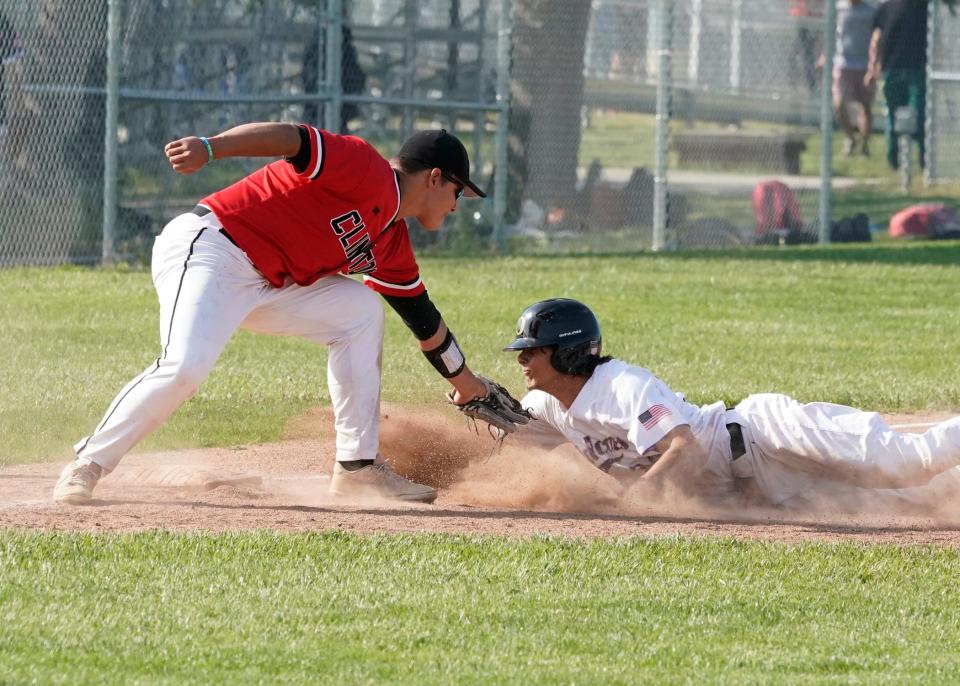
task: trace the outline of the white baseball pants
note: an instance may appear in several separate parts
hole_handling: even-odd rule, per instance
[[[775,504],[799,505],[809,500],[816,500],[829,491],[840,493],[837,485],[876,490],[902,489],[914,499],[937,477],[938,482],[957,480],[960,462],[960,416],[938,424],[921,434],[902,434],[890,428],[879,414],[828,403],[802,404],[783,394],[756,394],[748,397],[727,414],[727,421],[735,421],[743,426],[748,453],[734,462],[742,474],[752,476],[761,493]]]
[[[152,259],[152,274],[160,305],[161,353],[157,360],[129,383],[112,402],[93,434],[74,445],[78,457],[95,462],[109,473],[129,450],[166,420],[175,409],[195,394],[212,369],[226,343],[239,327],[259,332],[302,337],[329,346],[327,377],[336,423],[336,460],[374,459],[379,442],[380,361],[384,321],[383,306],[376,294],[357,281],[338,275],[326,277],[305,288],[294,284],[274,289],[256,270],[245,254],[219,231],[220,225],[213,213],[202,217],[187,213],[174,218],[156,239]]]

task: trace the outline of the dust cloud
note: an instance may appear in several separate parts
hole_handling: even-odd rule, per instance
[[[475,431],[459,417],[433,409],[416,409],[393,406],[383,414],[381,442],[382,450],[398,473],[442,490],[450,502],[472,506],[548,512],[633,516],[718,518],[726,521],[766,519],[831,521],[867,525],[889,521],[890,516],[920,516],[942,524],[960,522],[960,470],[952,470],[922,488],[889,490],[864,488],[825,480],[812,491],[784,507],[772,507],[755,493],[739,493],[718,501],[707,501],[674,491],[652,492],[636,486],[628,487],[593,467],[569,445],[548,452],[506,439],[500,447],[483,427]]]
[[[391,460],[391,465],[399,474],[443,490],[447,500],[462,505],[548,512],[623,515],[640,515],[667,510],[673,514],[703,511],[702,505],[672,494],[650,501],[634,489],[626,489],[616,480],[593,467],[569,445],[549,451],[519,444],[508,436],[501,445],[481,425],[474,428],[460,417],[446,415],[434,410],[391,407],[384,415],[381,425],[381,452]]]

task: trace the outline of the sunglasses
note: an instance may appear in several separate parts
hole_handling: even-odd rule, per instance
[[[463,184],[455,178],[449,175],[441,170],[441,176],[448,181],[454,184],[456,187],[455,199],[458,200],[462,198],[465,189]]]

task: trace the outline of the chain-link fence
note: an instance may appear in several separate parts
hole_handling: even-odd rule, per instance
[[[738,245],[755,240],[753,189],[766,177],[786,178],[796,201],[787,224],[777,221],[761,230],[795,228],[793,238],[816,240],[821,179],[801,168],[801,156],[816,135],[820,120],[821,86],[817,63],[822,47],[824,19],[816,10],[793,11],[786,0],[593,0],[589,12],[576,12],[577,2],[554,3],[546,12],[562,14],[568,26],[581,21],[584,37],[582,94],[574,92],[579,84],[565,83],[566,94],[548,106],[572,109],[579,117],[565,127],[535,124],[556,115],[532,98],[533,135],[526,138],[527,181],[517,227],[520,234],[551,249],[560,245],[644,248]],[[528,76],[520,37],[525,19],[536,25],[538,17],[526,18],[518,9],[515,28],[514,83],[553,81],[556,59],[531,59]],[[579,174],[575,180],[559,178],[557,169],[570,165],[563,151],[574,150]],[[558,41],[555,49],[573,53],[576,41]],[[550,45],[539,46],[530,52],[538,56],[551,49]],[[514,121],[523,101],[514,97]],[[782,203],[776,189],[771,202]],[[780,232],[763,237],[781,240]]]
[[[102,87],[104,75],[103,40],[106,34],[106,5],[101,2],[52,3],[8,2],[0,4],[3,53],[3,136],[0,147],[0,217],[0,263],[58,263],[99,257],[100,208],[102,195],[104,126],[102,98],[92,93],[90,88]]]
[[[927,162],[926,169],[928,181],[932,183],[960,180],[960,24],[944,4],[936,3],[932,8],[929,29],[929,61],[927,106]]]
[[[499,116],[498,87],[506,89],[506,50],[498,52],[500,1],[478,0],[204,0],[0,0],[0,33],[4,49],[4,110],[0,189],[0,264],[93,263],[107,257],[146,259],[153,237],[173,215],[191,207],[200,197],[230,183],[264,163],[255,159],[225,159],[188,178],[173,174],[162,153],[165,142],[187,134],[209,135],[248,121],[312,121],[331,130],[360,134],[389,157],[415,128],[442,126],[458,133],[467,144],[484,185],[492,188]],[[496,209],[492,200],[439,239],[454,242],[464,236],[489,243]],[[439,240],[419,232],[417,241]]]
[[[520,251],[719,246],[814,240],[821,236],[818,219],[829,216],[831,194],[859,180],[830,177],[830,90],[817,61],[833,52],[832,5],[819,0],[204,0],[0,0],[0,50],[3,61],[0,132],[0,265],[77,262],[146,257],[152,238],[169,218],[261,164],[263,160],[225,159],[190,177],[176,177],[161,152],[166,141],[188,134],[209,135],[246,121],[306,121],[364,136],[388,156],[414,128],[444,126],[467,142],[477,177],[491,191],[489,200],[465,202],[439,235],[416,233],[416,241],[463,249],[494,244]],[[957,178],[958,25],[946,10],[934,2],[931,54],[928,179]],[[841,130],[835,155],[862,155],[862,139],[847,147]],[[870,128],[882,128],[886,115],[878,95]],[[843,27],[851,7],[839,0],[839,26]]]

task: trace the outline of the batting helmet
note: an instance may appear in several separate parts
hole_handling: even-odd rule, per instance
[[[589,374],[598,363],[601,347],[601,335],[599,323],[592,311],[584,304],[572,299],[556,298],[534,303],[525,309],[518,321],[516,339],[502,350],[513,351],[539,347],[555,347],[550,359],[551,365],[559,372],[567,374]]]

